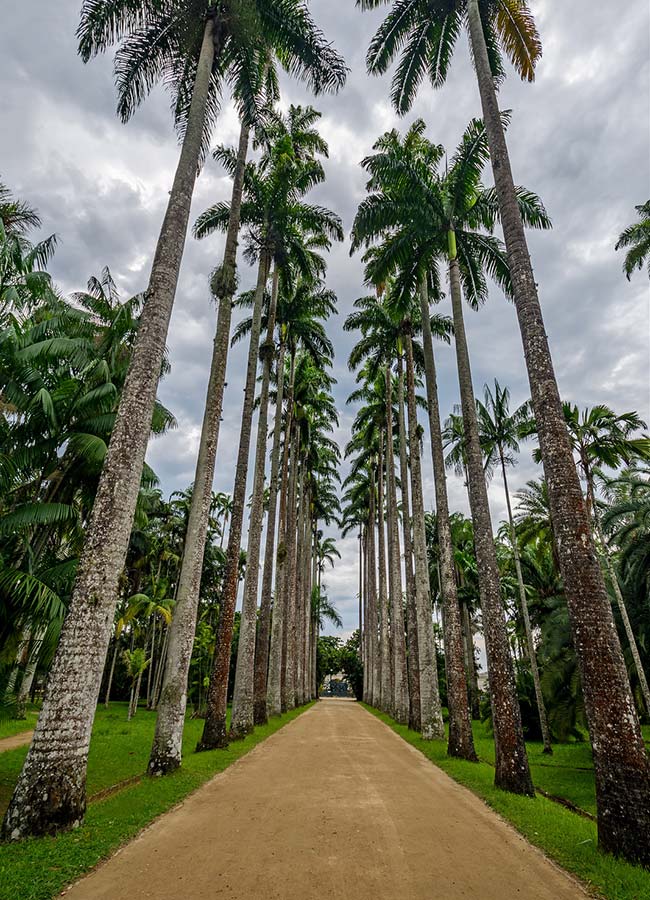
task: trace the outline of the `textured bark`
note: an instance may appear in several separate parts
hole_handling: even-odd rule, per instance
[[[105,708],[108,708],[109,704],[110,696],[118,652],[119,646],[119,638],[116,636],[114,647],[106,689],[104,703]]]
[[[467,605],[462,605],[463,636],[465,648],[465,661],[469,692],[469,699],[472,719],[480,720],[480,700],[474,650],[473,632],[470,614]]]
[[[304,598],[304,564],[305,548],[304,539],[307,497],[305,466],[305,460],[302,456],[300,467],[300,484],[296,536],[296,552],[295,603],[296,611],[293,667],[295,682],[295,705],[300,706],[304,701],[302,694],[303,680],[303,667],[304,663],[302,650],[305,621]]]
[[[634,663],[647,713],[650,715],[650,691],[639,653],[633,629],[627,611],[616,573],[611,561],[600,521],[599,511],[594,500],[592,508],[593,512],[596,537],[607,572],[616,600]]]
[[[364,573],[364,564],[363,533],[361,527],[359,533],[359,583],[358,606],[358,621],[359,643],[359,656],[362,666],[364,662],[363,643],[363,595]]]
[[[299,478],[299,433],[297,424],[294,419],[292,426],[289,492],[286,521],[285,543],[287,556],[285,566],[284,591],[286,650],[285,658],[283,662],[284,674],[282,709],[284,711],[294,708],[296,688],[295,673],[296,619],[296,554],[298,486]]]
[[[443,625],[449,716],[448,754],[473,761],[477,760],[473,739],[464,660],[464,651],[460,609],[457,595],[442,436],[436,372],[426,280],[421,285],[420,294],[427,400],[435,490],[439,552],[439,576],[443,605]]]
[[[504,610],[501,598],[500,583],[476,414],[476,408],[464,325],[458,263],[457,259],[451,259],[449,269],[456,353],[462,409],[470,505],[474,529],[474,540],[477,562],[479,589],[483,619],[495,745],[495,785],[514,793],[533,795],[534,791],[529,769],[515,683],[514,669],[510,652]]]
[[[167,636],[167,653],[155,732],[148,767],[149,775],[164,775],[181,766],[181,750],[187,698],[187,684],[196,626],[200,589],[223,401],[230,334],[232,299],[236,284],[236,260],[244,173],[249,140],[249,127],[241,124],[236,170],[234,174],[230,213],[222,266],[217,283],[213,282],[213,291],[219,300],[217,322],[198,454],[173,618]]]
[[[264,511],[264,485],[268,424],[268,413],[271,366],[275,349],[274,340],[279,274],[277,263],[274,271],[268,316],[266,338],[260,348],[260,356],[262,363],[262,378],[259,402],[259,411],[253,487],[248,535],[246,574],[245,578],[231,721],[231,730],[234,737],[240,738],[251,732],[254,726],[254,684],[258,586],[260,553]]]
[[[413,537],[415,568],[415,584],[420,686],[420,729],[424,740],[441,739],[445,737],[438,683],[437,664],[433,634],[432,616],[426,543],[420,452],[417,430],[417,420],[413,353],[410,324],[406,325],[404,339],[406,358],[406,380],[413,516]]]
[[[295,351],[291,356],[291,367],[285,427],[284,431],[285,435],[280,493],[275,591],[273,609],[267,680],[267,715],[274,716],[280,715],[282,710],[283,678],[284,668],[283,664],[286,628],[286,603],[284,586],[286,570],[286,518],[289,488],[289,463],[295,368]],[[281,411],[276,406],[276,428],[278,424],[277,416]]]
[[[532,631],[524,582],[521,568],[521,564],[512,511],[503,449],[499,448],[500,459],[506,500],[511,541],[518,585],[519,598],[524,627],[527,654],[533,680],[543,742],[543,753],[552,754],[551,738],[541,685]]]
[[[490,71],[477,0],[470,0],[468,8],[471,41],[513,286],[514,300],[521,333],[550,504],[551,516],[557,542],[575,649],[581,670],[586,710],[594,756],[599,842],[604,850],[650,866],[650,762],[647,756],[608,597],[592,539],[589,519],[570,447],[527,244],[514,191],[514,183],[494,85]]]
[[[278,491],[284,383],[285,344],[281,336],[277,359],[276,405],[269,485],[269,496],[260,607],[257,638],[255,654],[254,689],[254,724],[259,725],[267,722],[267,685],[270,651],[272,604],[272,582],[273,578]],[[281,613],[278,608],[278,613],[281,618]]]
[[[383,448],[384,436],[382,431],[379,438],[379,449],[377,470],[378,530],[378,563],[379,567],[378,590],[379,660],[380,682],[379,704],[381,709],[390,714],[392,709],[391,669],[388,612],[388,602],[386,572],[385,510],[384,495],[384,459]]]
[[[362,546],[363,562],[362,617],[363,629],[360,636],[361,637],[363,672],[363,701],[370,704],[370,665],[368,645],[369,640],[368,627],[368,538],[367,536],[368,528],[367,523],[363,529]]]
[[[409,724],[414,731],[420,728],[420,706],[419,659],[417,637],[417,622],[415,580],[413,566],[412,532],[409,493],[409,473],[404,405],[404,383],[403,362],[401,352],[398,358],[398,415],[400,458],[400,470],[405,567],[406,596],[407,666],[410,703]]]
[[[377,597],[377,572],[375,531],[376,513],[376,496],[374,470],[371,468],[370,477],[369,518],[368,529],[368,616],[367,620],[368,640],[368,657],[370,669],[369,688],[370,704],[378,708],[380,697],[378,624]]]
[[[401,724],[409,724],[409,703],[405,637],[400,558],[400,548],[397,507],[397,495],[393,441],[393,386],[391,369],[387,365],[385,374],[386,384],[386,424],[388,439],[386,458],[387,480],[387,501],[389,532],[389,559],[390,601],[393,685],[392,705],[393,715],[396,721]]]
[[[80,824],[85,812],[86,774],[89,743],[117,601],[118,581],[126,557],[164,353],[165,343],[180,269],[199,159],[212,66],[215,50],[212,18],[206,22],[185,137],[156,251],[137,336],[92,511],[76,580],[33,740],[4,820],[1,834],[8,839],[51,833]]]
[[[227,549],[227,557],[216,642],[215,656],[208,690],[206,716],[202,737],[197,746],[197,750],[208,750],[227,746],[228,740],[226,721],[228,684],[234,616],[239,578],[239,564],[243,519],[246,500],[246,488],[251,437],[263,299],[269,268],[269,256],[263,251],[259,262],[248,357],[238,452],[232,502],[232,509]]]

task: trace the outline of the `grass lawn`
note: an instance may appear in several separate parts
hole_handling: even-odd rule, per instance
[[[203,727],[203,721],[188,719],[185,727],[183,747],[184,757],[182,768],[172,775],[157,779],[143,778],[89,804],[84,826],[75,831],[62,834],[55,838],[33,839],[0,847],[0,900],[48,900],[130,839],[155,818],[169,809],[205,782],[305,710],[307,705],[273,720],[241,741],[233,742],[228,749],[194,754],[194,749]],[[111,703],[109,709],[98,707],[90,749],[88,771],[88,797],[145,772],[155,724],[155,714],[141,709],[130,723],[126,721],[127,703]],[[0,808],[5,809],[27,751],[26,747],[0,753]]]
[[[35,727],[38,714],[38,709],[34,706],[30,705],[27,710],[25,719],[19,720],[8,718],[0,718],[0,739],[12,736],[19,733],[32,730]]]
[[[475,723],[476,748],[481,761],[477,764],[451,758],[446,755],[446,744],[439,741],[424,742],[418,733],[397,724],[387,715],[366,706],[369,712],[375,715],[454,779],[469,788],[508,821],[531,842],[566,869],[578,876],[595,895],[614,900],[647,900],[650,896],[650,872],[597,852],[597,824],[540,795],[533,799],[516,796],[494,788],[494,752],[492,740],[483,724]],[[572,744],[554,747],[554,756],[543,757],[541,744],[531,743],[529,747],[531,768],[535,785],[556,796],[560,796],[595,814],[595,800],[590,748],[588,744]],[[644,729],[646,738],[650,737],[649,729]]]

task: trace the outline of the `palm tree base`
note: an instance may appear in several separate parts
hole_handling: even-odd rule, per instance
[[[24,771],[16,787],[0,831],[0,839],[7,842],[21,840],[31,837],[53,836],[59,833],[77,828],[82,824],[86,812],[85,768],[81,781],[77,776],[77,772],[58,769],[48,772],[45,768],[40,777],[34,777],[34,773],[28,773]]]
[[[266,701],[267,700],[263,699],[254,702],[254,725],[258,726],[267,724],[268,720]]]
[[[195,752],[202,752],[217,749],[226,749],[229,744],[229,737],[226,725],[225,717],[219,717],[216,721],[210,722],[206,719],[206,723],[201,740],[196,745]]]

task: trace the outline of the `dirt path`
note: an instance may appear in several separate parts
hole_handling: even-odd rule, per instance
[[[0,739],[0,753],[5,751],[12,750],[30,743],[33,735],[33,730],[31,730],[12,735],[12,736]]]
[[[586,896],[573,881],[535,850],[468,791],[455,783],[382,723],[353,702],[327,699],[312,708],[198,791],[180,807],[161,818],[122,851],[68,891],[65,900],[112,900],[116,898],[174,900],[183,897],[193,900],[397,900],[471,900],[577,900]]]

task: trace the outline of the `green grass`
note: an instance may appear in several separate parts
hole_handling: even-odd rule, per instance
[[[196,754],[192,752],[201,733],[203,721],[187,719],[183,744],[184,759],[182,768],[172,775],[158,779],[143,778],[102,799],[90,803],[84,824],[80,829],[51,838],[32,839],[0,847],[0,900],[48,900],[130,839],[155,818],[171,808],[217,773],[222,771],[308,707],[302,707],[273,720],[241,741],[233,742],[227,749]],[[155,714],[141,710],[130,723],[126,721],[126,704],[113,703],[108,710],[98,708],[90,750],[88,772],[88,796],[145,772],[155,723]],[[6,804],[25,757],[26,747],[0,754],[0,802]]]
[[[8,718],[0,718],[0,739],[12,736],[19,733],[31,730],[35,727],[38,714],[38,708],[31,705],[27,708],[26,719],[19,720]]]
[[[476,728],[476,747],[481,760],[478,764],[450,758],[446,754],[446,743],[439,741],[424,742],[418,733],[397,724],[388,716],[364,704],[365,708],[385,723],[455,780],[470,789],[509,822],[533,844],[566,869],[579,877],[594,894],[613,900],[647,900],[650,896],[650,872],[598,852],[596,824],[554,802],[539,795],[533,799],[512,795],[494,787],[493,746],[485,727],[479,724]],[[581,771],[591,765],[590,749],[587,744],[572,744],[557,747],[551,759],[542,756],[540,744],[530,744],[529,749],[533,779],[536,785],[555,795],[562,796],[585,809],[595,812],[593,773]]]

